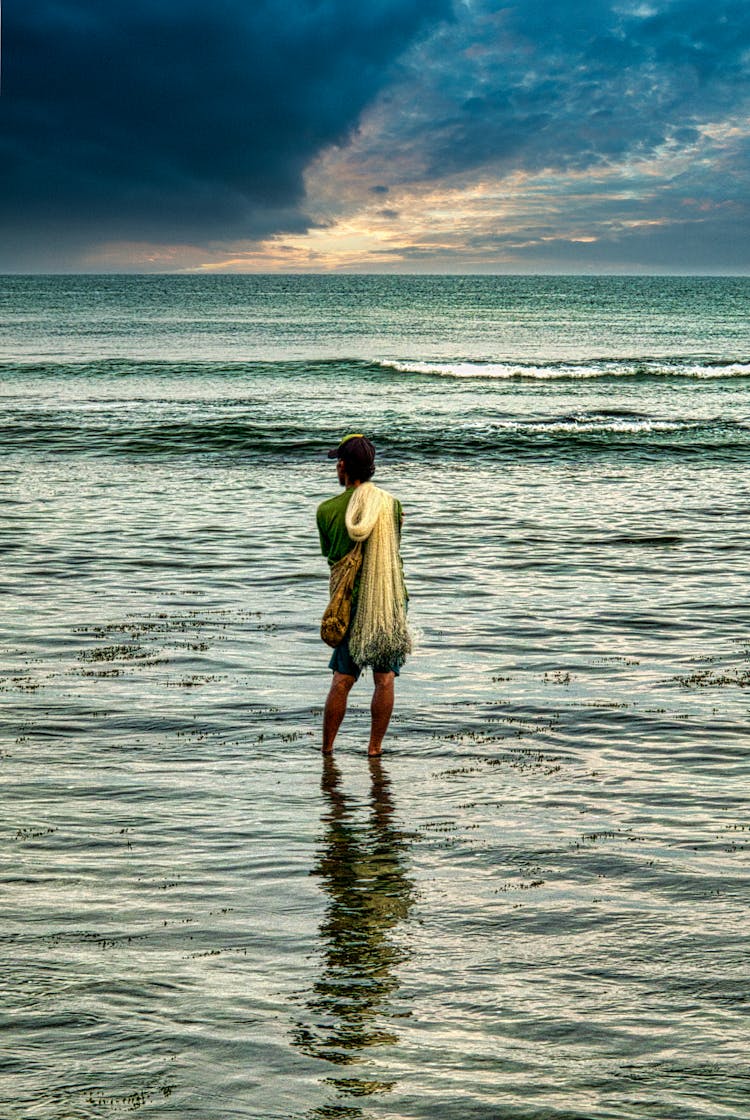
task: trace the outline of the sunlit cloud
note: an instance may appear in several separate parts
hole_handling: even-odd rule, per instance
[[[600,167],[595,174],[577,168],[562,172],[546,168],[537,173],[518,171],[498,178],[426,184],[418,182],[374,190],[355,159],[352,175],[348,151],[327,152],[308,174],[307,192],[317,225],[304,234],[271,238],[211,256],[197,266],[204,271],[413,270],[522,269],[534,249],[534,258],[543,265],[545,249],[558,248],[548,267],[557,268],[559,248],[607,243],[616,262],[618,245],[629,237],[679,226],[682,239],[710,213],[733,211],[733,203],[679,194],[689,188],[702,156],[715,152],[717,130],[708,127],[688,149],[677,150],[671,143],[646,158]],[[336,218],[331,202],[334,182],[344,214]],[[729,144],[729,132],[723,133],[722,144]],[[732,131],[733,142],[746,137]]]

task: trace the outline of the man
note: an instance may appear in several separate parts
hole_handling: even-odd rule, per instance
[[[345,488],[342,493],[323,502],[316,512],[322,552],[331,566],[348,553],[358,540],[365,542],[362,569],[353,590],[351,625],[341,644],[335,648],[329,663],[334,678],[325,704],[323,724],[323,754],[332,753],[336,735],[345,715],[349,692],[365,666],[373,669],[374,689],[371,705],[371,726],[368,752],[370,756],[379,756],[394,704],[394,681],[412,645],[406,622],[406,598],[399,548],[403,514],[400,502],[373,484],[375,449],[370,440],[359,433],[346,436],[336,448],[328,452],[328,457],[336,460],[338,481]]]

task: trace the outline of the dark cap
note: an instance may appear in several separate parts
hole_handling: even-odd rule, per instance
[[[371,441],[360,433],[355,433],[344,436],[338,446],[328,451],[327,456],[330,460],[349,457],[358,458],[368,458],[373,462],[375,457],[375,448]]]
[[[336,448],[328,451],[328,457],[332,459],[340,459],[344,461],[347,475],[353,480],[368,481],[375,472],[375,448],[371,441],[361,434],[356,433],[345,436]]]

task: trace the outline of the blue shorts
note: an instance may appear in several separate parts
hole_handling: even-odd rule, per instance
[[[358,679],[363,669],[353,661],[349,647],[349,633],[348,631],[341,643],[334,648],[329,663],[329,667],[332,671],[351,676]],[[399,677],[402,662],[398,660],[389,665],[373,667],[373,672],[392,672]]]

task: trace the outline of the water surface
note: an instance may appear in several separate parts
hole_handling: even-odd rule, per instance
[[[8,1120],[82,1120],[129,1113],[180,1118],[635,1120],[746,1118],[748,1094],[747,961],[750,423],[747,279],[241,277],[15,278],[0,281],[2,637],[2,985],[5,1035],[0,1101]],[[404,557],[418,647],[399,680],[397,707],[382,764],[365,759],[370,682],[359,683],[331,765],[317,753],[328,654],[316,636],[327,580],[314,529],[315,504],[336,490],[326,450],[347,430],[367,430],[380,448],[377,480],[405,503]]]

